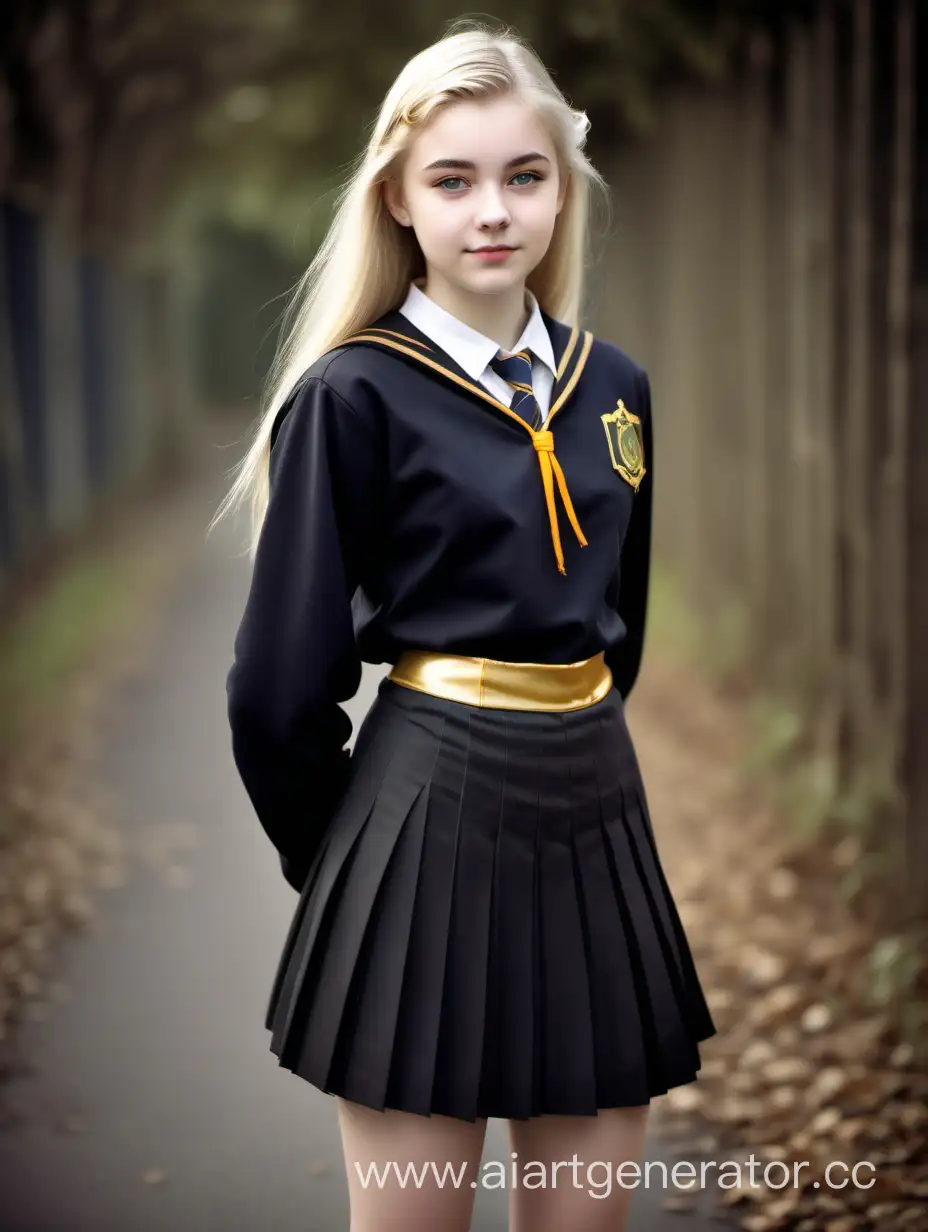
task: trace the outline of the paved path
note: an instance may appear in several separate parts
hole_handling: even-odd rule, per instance
[[[234,556],[238,538],[223,529],[199,550],[195,568],[176,596],[163,630],[154,672],[122,686],[107,742],[102,773],[124,801],[126,824],[135,836],[181,846],[193,835],[199,846],[179,853],[165,875],[137,865],[127,883],[103,900],[101,932],[69,941],[61,956],[60,975],[73,994],[44,1021],[24,1027],[21,1047],[33,1071],[15,1079],[6,1093],[28,1112],[26,1122],[0,1132],[0,1230],[6,1232],[340,1232],[348,1227],[348,1203],[333,1100],[277,1066],[262,1021],[269,985],[296,901],[248,804],[232,763],[225,717],[223,682],[247,584],[248,563]],[[661,1192],[638,1190],[631,1225],[638,1232],[718,1232],[718,1221],[664,1212]],[[506,1192],[478,1191],[473,1232],[502,1232],[506,1226]],[[504,1122],[490,1122],[483,1161],[509,1158]],[[356,725],[373,698],[382,669],[369,669],[351,711]],[[204,491],[201,526],[209,519],[215,492]]]

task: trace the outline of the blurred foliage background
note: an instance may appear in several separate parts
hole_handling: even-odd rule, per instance
[[[182,0],[160,3],[104,1],[14,3],[5,7],[2,33],[5,107],[3,184],[10,198],[43,214],[86,244],[149,268],[190,260],[188,244],[195,244],[197,267],[205,237],[216,312],[225,301],[226,317],[213,317],[219,337],[241,339],[241,298],[221,296],[223,277],[253,290],[252,347],[256,366],[231,380],[229,350],[216,356],[201,337],[205,393],[252,395],[265,368],[264,333],[276,316],[260,307],[307,263],[327,223],[332,192],[360,148],[378,105],[401,64],[461,13],[455,6],[430,0],[394,8],[357,0],[334,8],[306,0],[270,0],[262,5]],[[737,57],[756,22],[781,22],[790,6],[746,0],[623,0],[590,0],[586,4],[504,3],[491,16],[531,39],[565,90],[591,116],[593,156],[611,156],[624,140],[651,127],[668,90],[690,77],[718,78]]]

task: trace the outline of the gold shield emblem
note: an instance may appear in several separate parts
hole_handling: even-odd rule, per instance
[[[640,433],[640,418],[628,411],[622,399],[618,399],[616,410],[601,416],[606,433],[613,467],[636,491],[646,472],[643,445]]]

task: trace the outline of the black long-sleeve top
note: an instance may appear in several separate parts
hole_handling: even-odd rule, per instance
[[[269,500],[226,686],[234,759],[260,822],[277,849],[286,878],[298,890],[346,783],[352,723],[341,705],[358,691],[362,662],[393,664],[405,648],[536,663],[569,663],[603,652],[623,699],[631,692],[641,660],[649,578],[654,447],[647,374],[619,348],[544,316],[558,362],[543,463],[528,425],[474,382],[427,336],[396,311],[314,363],[297,383],[276,417],[271,439]],[[635,440],[623,455],[615,427],[603,421],[620,405],[639,421],[633,429],[643,453],[643,476],[635,471]],[[572,526],[556,472],[559,466],[585,546]],[[542,475],[552,447],[551,499]]]

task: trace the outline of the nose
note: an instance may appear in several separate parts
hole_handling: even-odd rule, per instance
[[[495,230],[508,225],[510,221],[510,214],[500,189],[494,185],[487,185],[480,191],[477,201],[476,223],[481,230]]]

